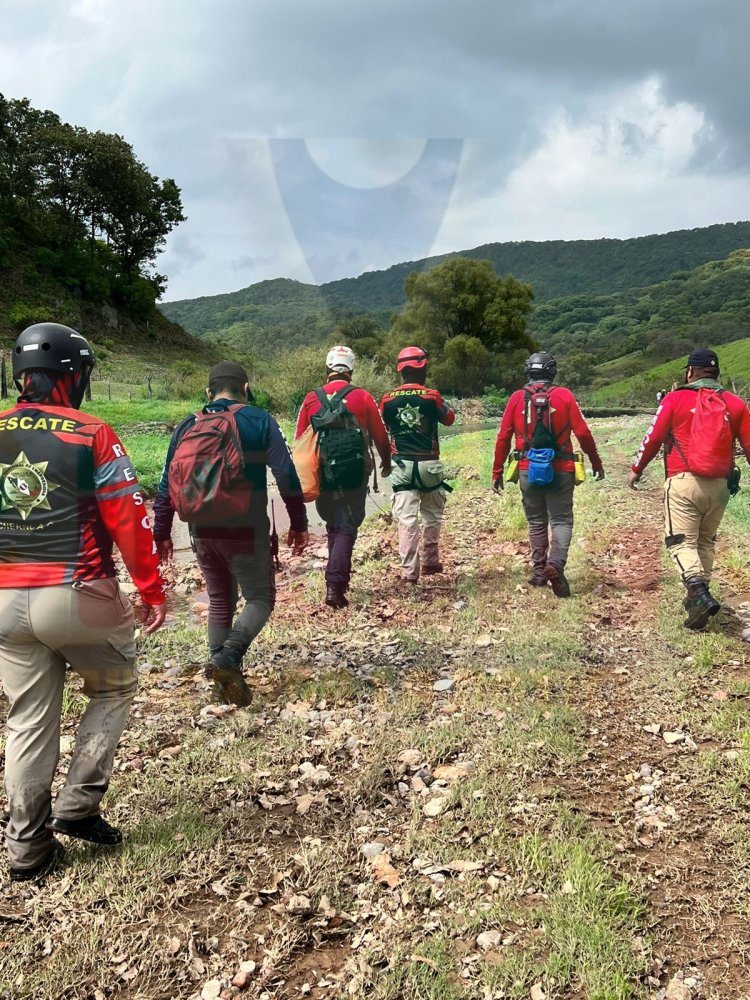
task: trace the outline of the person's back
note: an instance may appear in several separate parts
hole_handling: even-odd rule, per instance
[[[0,586],[42,586],[115,576],[112,530],[117,529],[123,507],[133,504],[140,508],[145,504],[129,459],[114,431],[97,417],[71,408],[23,401],[0,415],[0,451],[4,484],[0,522]],[[146,559],[141,569],[138,556],[151,548],[151,532],[139,524],[139,531],[132,537],[117,540],[131,558],[136,584],[153,579],[153,559]],[[103,507],[99,500],[111,501]],[[160,590],[150,596],[158,599]]]
[[[300,439],[323,409],[325,401],[341,397],[342,406],[355,417],[362,434],[365,448],[359,482],[337,482],[334,472],[327,482],[324,467],[320,493],[315,505],[318,513],[327,526],[328,558],[325,574],[326,588],[325,604],[339,611],[348,605],[347,593],[350,583],[352,568],[352,555],[359,528],[365,518],[367,482],[372,466],[370,455],[371,446],[375,445],[381,460],[381,470],[386,477],[390,471],[390,454],[387,434],[376,403],[371,394],[361,387],[350,386],[355,364],[354,353],[347,347],[338,344],[329,351],[326,358],[327,381],[318,389],[308,393],[302,403],[297,421],[295,438]],[[349,465],[345,455],[341,465]],[[355,465],[353,454],[351,466]]]
[[[690,470],[691,442],[698,393],[701,388],[720,393],[721,400],[726,407],[727,417],[733,440],[741,440],[746,433],[745,423],[748,411],[746,403],[737,395],[725,389],[715,379],[705,379],[681,386],[666,395],[662,402],[652,425],[656,433],[647,434],[636,457],[635,465],[645,467],[658,451],[660,446],[655,443],[660,439],[664,427],[665,464],[667,478]],[[725,457],[727,468],[723,474],[727,473],[733,464],[731,449],[727,449]]]
[[[416,382],[408,381],[385,393],[381,401],[381,410],[384,421],[391,437],[391,445],[394,455],[421,460],[438,459],[440,454],[438,431],[438,425],[451,426],[455,420],[455,413],[444,401],[439,391]]]
[[[556,360],[545,352],[536,352],[525,362],[527,384],[511,396],[504,412],[496,441],[492,477],[494,490],[500,494],[504,488],[503,467],[514,444],[525,515],[528,523],[533,573],[529,581],[531,586],[546,587],[549,582],[556,597],[568,597],[570,589],[565,572],[573,528],[573,494],[575,483],[575,457],[572,447],[572,433],[590,460],[595,478],[603,479],[604,471],[594,440],[574,395],[570,390],[554,383],[557,372]]]
[[[179,449],[189,445],[190,433],[198,427],[203,414],[230,413],[237,426],[240,471],[247,481],[247,490],[240,493],[244,509],[221,515],[221,496],[206,520],[190,523],[196,555],[205,580],[209,598],[208,633],[209,659],[204,668],[205,675],[214,682],[217,696],[243,706],[250,703],[251,692],[242,675],[242,661],[249,647],[268,620],[275,604],[274,570],[270,548],[270,525],[267,510],[267,468],[271,469],[289,514],[290,529],[287,541],[297,554],[307,545],[307,521],[300,485],[285,439],[274,418],[250,402],[247,372],[236,362],[225,361],[213,366],[208,375],[207,404],[199,414],[189,414],[172,434],[155,503],[154,536],[163,561],[172,558],[173,548],[171,537],[175,508],[172,497],[184,484],[172,481],[172,475],[190,473]],[[190,449],[189,454],[197,464],[193,485],[200,492],[200,480],[206,469],[198,455]],[[234,618],[240,590],[245,598],[245,608]],[[221,456],[212,456],[208,473],[213,476]]]
[[[112,429],[96,417],[79,412],[94,360],[88,342],[78,333],[57,323],[31,326],[19,336],[14,353],[14,378],[22,393],[16,406],[0,415],[0,672],[9,703],[6,773],[10,818],[5,832],[14,881],[37,877],[55,861],[58,848],[53,831],[104,845],[119,843],[122,835],[99,815],[99,805],[108,785],[114,755],[136,688],[134,621],[132,606],[119,588],[111,550],[115,542],[141,596],[146,634],[155,630],[165,619],[165,598],[143,495],[126,451]],[[51,786],[58,759],[59,713],[67,664],[82,676],[89,701],[80,723],[74,752],[65,783],[51,804]]]
[[[665,459],[664,511],[666,547],[676,566],[687,591],[684,606],[688,613],[684,625],[692,630],[702,629],[721,608],[709,589],[714,564],[717,533],[730,496],[730,479],[734,478],[734,442],[738,440],[750,461],[750,412],[742,399],[721,387],[718,355],[710,349],[696,349],[688,357],[685,383],[674,387],[663,399],[633,461],[628,478],[628,485],[634,490],[646,467],[663,446]]]
[[[440,535],[447,495],[451,488],[444,480],[444,470],[440,458],[438,424],[449,426],[455,422],[455,413],[443,400],[438,390],[426,386],[428,354],[417,346],[409,346],[399,353],[396,366],[404,381],[400,386],[386,393],[381,400],[381,411],[390,437],[393,462],[391,481],[393,492],[393,509],[398,525],[402,579],[409,584],[417,584],[420,576],[443,573],[440,553]]]

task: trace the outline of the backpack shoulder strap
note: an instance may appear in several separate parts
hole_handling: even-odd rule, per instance
[[[532,390],[527,386],[523,387],[524,396],[522,416],[523,416],[523,430],[524,448],[527,452],[531,445],[531,440],[528,434],[528,416],[530,419],[530,413],[529,408],[532,395]]]
[[[322,408],[329,407],[331,400],[322,388],[317,388],[313,390],[315,395],[320,403]]]

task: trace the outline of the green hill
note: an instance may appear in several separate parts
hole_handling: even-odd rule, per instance
[[[534,313],[532,326],[534,336],[551,352],[563,355],[584,351],[603,362],[598,369],[599,380],[615,380],[675,356],[699,343],[721,343],[742,338],[750,329],[750,250],[736,250],[723,260],[712,261],[690,271],[679,271],[659,283],[606,296],[571,296],[538,305]]]
[[[655,403],[656,392],[660,389],[669,389],[674,382],[683,382],[686,357],[685,353],[674,359],[651,367],[635,375],[620,380],[587,394],[587,399],[594,404],[638,405]],[[750,336],[731,343],[718,346],[712,345],[719,355],[723,384],[746,396],[750,391]]]
[[[369,313],[385,327],[392,313],[404,305],[404,282],[409,273],[430,268],[452,256],[491,260],[498,275],[509,274],[533,285],[537,303],[547,303],[556,298],[566,297],[565,309],[543,314],[544,332],[558,314],[563,328],[566,322],[598,322],[606,313],[606,303],[587,305],[592,296],[607,296],[620,291],[661,282],[677,271],[687,272],[708,261],[720,259],[737,248],[750,246],[750,222],[740,222],[624,240],[597,240],[495,243],[454,254],[397,264],[388,269],[316,286],[285,279],[260,282],[233,293],[164,303],[159,306],[165,315],[195,335],[219,340],[238,348],[271,357],[278,349],[320,343],[343,315]],[[581,303],[570,302],[570,296],[583,296]],[[575,316],[564,315],[575,309]],[[531,324],[536,328],[536,314]]]

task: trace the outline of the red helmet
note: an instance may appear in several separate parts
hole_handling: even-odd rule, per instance
[[[402,371],[405,367],[417,369],[424,368],[427,364],[427,353],[419,347],[415,346],[409,346],[400,351],[397,361],[397,371]]]

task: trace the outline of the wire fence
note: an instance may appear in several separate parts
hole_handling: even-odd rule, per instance
[[[145,370],[143,379],[139,381],[123,380],[112,374],[104,375],[94,371],[86,393],[86,400],[105,401],[124,401],[159,399],[169,398],[170,388],[167,368],[154,368]],[[10,358],[3,354],[0,358],[0,399],[5,400],[17,394],[13,379]]]

